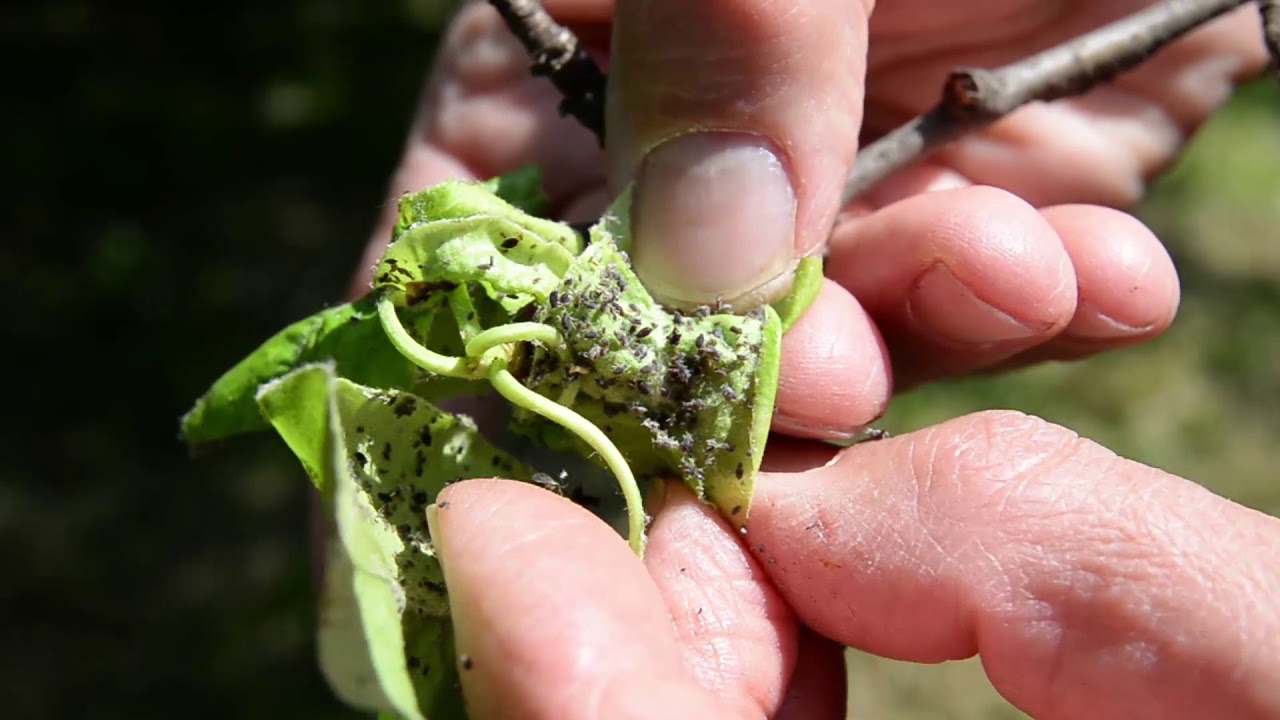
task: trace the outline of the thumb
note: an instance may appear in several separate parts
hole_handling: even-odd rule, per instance
[[[798,258],[816,252],[825,240],[839,206],[839,195],[855,154],[861,118],[869,1],[842,0],[782,3],[763,0],[617,0],[606,120],[610,179],[615,191],[634,181],[632,214],[633,262],[639,276],[660,300],[675,307],[723,302],[741,309],[774,299],[787,291]]]

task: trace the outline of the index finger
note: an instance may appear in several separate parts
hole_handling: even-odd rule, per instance
[[[533,485],[501,480],[468,480],[444,489],[428,515],[433,539],[439,551],[447,584],[462,684],[471,718],[619,718],[736,717],[739,711],[696,683],[684,670],[679,645],[662,596],[624,540],[586,510]]]

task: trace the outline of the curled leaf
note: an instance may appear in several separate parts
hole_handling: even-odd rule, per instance
[[[409,392],[368,388],[337,376],[331,364],[305,366],[266,386],[258,397],[264,414],[308,468],[318,473],[317,485],[325,490],[336,536],[330,542],[321,606],[319,645],[321,668],[334,691],[352,705],[411,718],[461,716],[461,702],[444,577],[430,537],[425,513],[445,484],[463,478],[495,476],[529,479],[532,471],[482,440],[471,420],[443,413]],[[290,411],[303,406],[322,409],[318,416]]]
[[[358,382],[377,387],[407,387],[416,375],[413,366],[387,343],[372,298],[326,309],[287,327],[272,337],[220,377],[181,420],[181,431],[188,444],[196,445],[247,432],[265,430],[269,427],[260,415],[255,399],[260,386],[306,364],[333,361],[344,376]]]
[[[533,348],[523,382],[537,393],[570,407],[605,431],[638,475],[675,475],[728,516],[746,516],[771,413],[780,357],[778,319],[773,309],[765,306],[747,315],[713,314],[708,307],[690,316],[667,311],[649,295],[607,233],[597,233],[589,247],[575,260],[555,293],[535,313],[535,320],[559,329],[564,341],[561,346]],[[516,419],[528,433],[553,446],[572,447],[589,454],[578,440],[526,413],[517,412]]]
[[[397,306],[410,307],[429,294],[474,282],[490,298],[512,314],[534,301],[544,300],[582,247],[582,239],[571,227],[529,215],[495,196],[483,185],[449,182],[401,199],[399,220],[392,241],[375,271],[374,290],[393,293]]]

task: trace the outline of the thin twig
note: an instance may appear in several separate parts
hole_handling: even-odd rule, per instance
[[[988,125],[1028,102],[1053,100],[1078,95],[1142,63],[1155,52],[1195,28],[1239,6],[1249,0],[1168,0],[1083,36],[1020,61],[993,70],[961,69],[954,71],[944,83],[942,100],[933,109],[885,135],[858,152],[853,172],[844,189],[843,200],[845,204],[893,173],[915,162],[942,145]]]
[[[991,70],[966,68],[954,71],[944,83],[941,101],[935,107],[863,148],[856,157],[855,167],[843,191],[845,204],[893,173],[917,161],[943,145],[985,127],[1025,104],[1079,95],[1139,65],[1156,52],[1193,29],[1251,0],[1166,0],[1119,21],[1015,63]],[[489,0],[535,59],[534,74],[547,74],[563,96],[561,111],[573,115],[602,141],[605,76],[580,47],[572,32],[554,22],[535,0]],[[1274,66],[1280,67],[1280,0],[1253,0],[1258,3]]]
[[[500,13],[510,31],[518,38],[533,58],[532,73],[549,79],[561,94],[560,113],[572,116],[595,134],[600,144],[604,144],[604,97],[607,77],[582,46],[573,32],[555,22],[545,11],[537,0],[490,0],[490,4]]]
[[[1271,58],[1270,67],[1277,75],[1277,79],[1280,79],[1280,0],[1258,0],[1258,4],[1262,22],[1264,40]]]

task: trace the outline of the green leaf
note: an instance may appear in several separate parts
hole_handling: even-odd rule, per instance
[[[443,183],[423,191],[404,196],[399,203],[399,214],[397,224],[393,230],[393,242],[413,226],[425,223],[482,218],[504,220],[514,224],[529,234],[548,241],[573,255],[581,250],[582,238],[566,224],[537,217],[491,192],[493,181],[486,183],[469,183],[453,181]],[[525,193],[528,188],[520,188],[518,180],[505,186],[514,192]],[[521,197],[516,200],[521,203],[529,202],[531,198]],[[503,186],[500,178],[497,185]]]
[[[488,298],[499,303],[509,316],[532,302],[544,300],[582,247],[582,239],[570,226],[530,216],[491,193],[487,185],[450,182],[402,198],[395,236],[375,272],[375,289],[393,292],[396,305],[407,308],[436,293],[452,291],[456,286],[474,283],[483,289]]]
[[[549,206],[549,201],[543,192],[541,186],[541,173],[535,165],[526,167],[484,182],[485,187],[502,199],[525,213],[536,216],[544,216]]]
[[[413,366],[386,341],[372,298],[366,298],[355,302],[329,308],[285,328],[224,374],[181,420],[181,431],[187,443],[194,445],[243,433],[268,429],[255,400],[259,386],[306,364],[334,360],[343,375],[358,382],[380,387],[407,387],[416,375]]]
[[[480,476],[532,477],[531,471],[483,441],[470,419],[445,414],[409,392],[368,388],[336,376],[332,365],[305,366],[262,389],[262,410],[307,466],[318,468],[322,479],[316,484],[328,489],[335,536],[329,544],[320,614],[319,651],[322,672],[336,693],[353,706],[411,718],[463,716],[444,576],[429,536],[425,513],[447,481]],[[297,409],[323,407],[315,416]]]
[[[823,281],[823,261],[817,257],[806,257],[801,259],[797,267],[790,292],[772,306],[779,316],[782,332],[788,330],[803,314],[816,298],[821,289]]]
[[[306,367],[261,386],[257,395],[257,402],[262,418],[274,428],[299,460],[315,487],[327,496],[333,491],[328,479],[331,475],[328,450],[330,420],[329,391],[333,373],[331,366],[326,366],[325,371]]]
[[[713,314],[708,307],[689,315],[669,312],[652,299],[606,231],[599,231],[568,271],[553,300],[536,310],[535,319],[559,329],[565,341],[563,347],[533,349],[524,383],[538,393],[570,407],[603,429],[638,475],[675,475],[730,517],[745,517],[771,417],[779,363],[780,326],[774,309],[765,306],[747,315]],[[528,412],[516,411],[517,428],[547,444],[589,455],[581,442]]]

